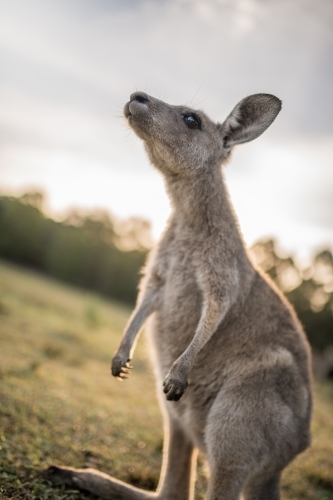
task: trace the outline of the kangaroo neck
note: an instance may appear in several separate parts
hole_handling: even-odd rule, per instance
[[[231,207],[226,188],[224,184],[220,167],[217,167],[209,171],[205,171],[195,176],[187,177],[183,176],[166,178],[166,185],[175,216],[180,224],[189,227],[196,228],[210,232],[220,229],[224,226],[233,227],[238,235],[238,231],[234,215]]]

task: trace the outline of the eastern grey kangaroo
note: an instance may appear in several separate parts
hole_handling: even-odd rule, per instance
[[[188,500],[193,498],[196,451],[201,450],[207,458],[210,471],[207,500],[238,500],[242,492],[245,500],[279,500],[281,472],[295,456],[310,445],[309,428],[312,404],[309,347],[301,327],[291,307],[266,276],[253,265],[245,249],[223,180],[221,165],[226,162],[234,145],[250,141],[262,134],[275,119],[281,108],[280,99],[268,94],[258,94],[247,97],[238,104],[222,124],[214,124],[203,112],[167,104],[142,92],[135,92],[125,106],[124,114],[130,126],[143,141],[151,162],[163,175],[172,206],[172,213],[162,238],[148,259],[137,303],[112,362],[112,375],[125,378],[139,330],[149,317],[148,331],[156,371],[158,392],[166,420],[166,436],[161,477],[157,492],[153,493],[135,488],[95,470],[52,467],[48,469],[48,478],[55,483],[66,484],[91,492],[105,499],[132,500]]]

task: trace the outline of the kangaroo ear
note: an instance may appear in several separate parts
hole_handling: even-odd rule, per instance
[[[283,103],[275,96],[268,94],[256,94],[247,97],[239,102],[221,126],[221,130],[225,147],[229,148],[236,144],[238,144],[251,141],[261,135],[272,123],[280,111]]]

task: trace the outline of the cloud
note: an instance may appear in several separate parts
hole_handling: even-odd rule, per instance
[[[114,193],[107,202],[106,189],[92,188],[99,182],[107,186],[113,176],[122,188],[133,179],[141,178],[140,188],[158,192],[158,196],[147,196],[144,215],[166,213],[166,203],[152,175],[139,142],[131,136],[126,140],[127,130],[120,117],[124,103],[133,90],[142,90],[175,104],[187,102],[206,110],[213,119],[222,121],[238,101],[246,95],[259,92],[274,93],[283,100],[283,110],[274,124],[254,146],[248,145],[234,155],[234,161],[227,173],[237,210],[245,222],[249,239],[271,227],[282,235],[284,224],[314,224],[329,232],[332,194],[331,160],[333,151],[327,146],[333,135],[333,101],[331,97],[333,85],[333,4],[330,0],[243,0],[63,0],[12,0],[0,6],[0,51],[1,67],[0,104],[2,111],[0,119],[2,153],[0,157],[0,179],[4,185],[15,187],[33,182],[47,187],[57,206],[70,203],[71,188],[74,203],[101,201],[114,211],[139,210],[143,195],[137,190],[125,204]],[[71,169],[76,174],[70,175],[66,197],[62,196],[60,173]],[[271,219],[260,225],[260,209],[268,202]],[[75,176],[84,178],[79,195],[74,188]],[[244,187],[244,177],[254,193],[250,198]],[[248,207],[258,207],[251,220]],[[284,204],[278,204],[280,193],[284,193]],[[90,185],[86,198],[83,191]]]
[[[0,41],[3,52],[7,51],[11,64],[3,72],[16,78],[17,84],[28,85],[32,93],[32,75],[38,75],[34,82],[36,91],[51,98],[77,102],[82,106],[94,105],[98,113],[102,112],[102,100],[108,110],[134,88],[145,88],[179,102],[190,99],[200,86],[209,98],[207,104],[210,112],[221,117],[244,95],[260,91],[277,93],[286,103],[286,125],[280,131],[293,128],[294,132],[314,134],[329,133],[333,131],[331,88],[332,84],[333,8],[330,0],[318,0],[314,6],[312,0],[220,0],[190,0],[106,2],[102,1],[64,2],[33,0],[27,5],[25,1],[13,0],[1,14]],[[18,73],[24,68],[25,75]]]

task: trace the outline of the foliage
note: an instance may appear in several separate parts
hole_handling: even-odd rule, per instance
[[[310,265],[304,269],[297,265],[292,257],[281,257],[276,250],[276,244],[272,239],[256,243],[251,250],[254,259],[263,270],[268,273],[275,283],[285,294],[294,307],[300,320],[304,326],[311,345],[316,349],[321,351],[333,344],[333,256],[329,250],[324,250],[315,255]]]
[[[35,269],[77,286],[97,291],[118,300],[129,303],[135,303],[140,268],[144,265],[146,253],[140,240],[141,229],[143,226],[147,234],[147,222],[133,219],[128,230],[119,235],[115,231],[114,222],[109,215],[102,212],[96,212],[84,217],[77,213],[71,213],[64,222],[57,222],[45,216],[41,210],[42,200],[40,193],[25,194],[21,199],[0,196],[0,257]],[[137,241],[137,248],[125,251],[119,248],[123,240],[126,244],[129,240],[133,247]]]
[[[110,376],[110,361],[130,312],[128,309],[86,292],[76,290],[44,277],[0,262],[0,492],[0,499],[24,500],[92,498],[73,490],[54,488],[42,479],[40,472],[48,466],[55,463],[79,467],[86,466],[97,468],[134,485],[150,489],[155,488],[159,477],[162,453],[162,421],[155,393],[154,378],[147,360],[144,339],[140,339],[133,360],[134,369],[129,380],[121,383]],[[313,426],[313,446],[294,461],[285,471],[283,481],[283,500],[333,500],[332,472],[333,468],[333,384],[317,385]],[[206,484],[202,457],[200,458],[196,486],[196,500],[203,500]]]

